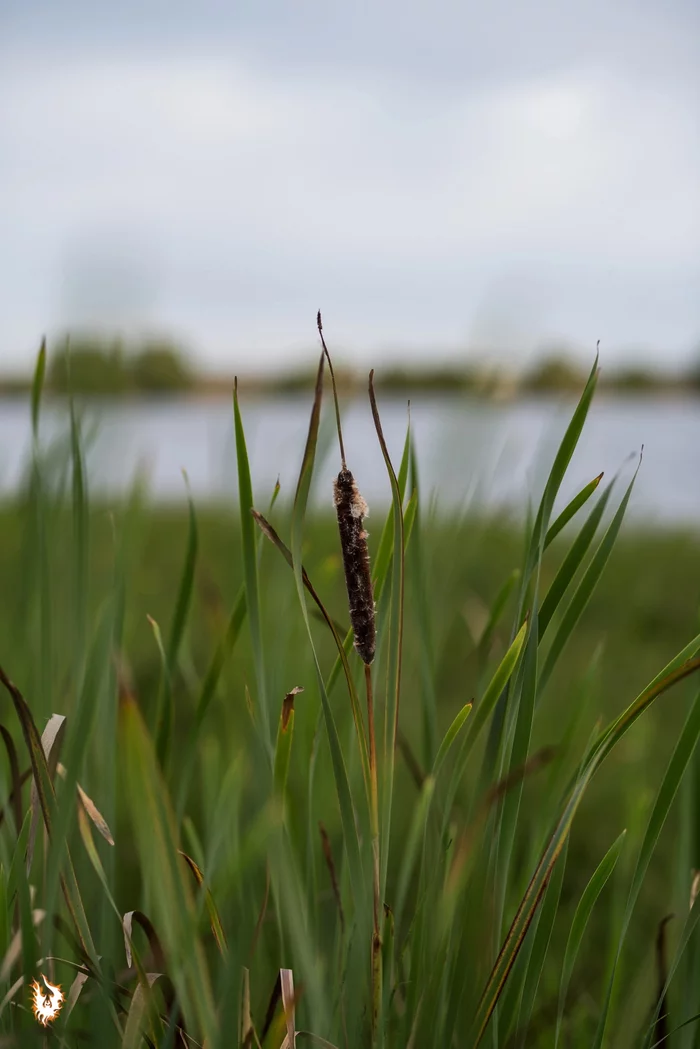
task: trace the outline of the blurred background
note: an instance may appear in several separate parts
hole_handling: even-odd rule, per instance
[[[427,485],[454,506],[469,498],[521,505],[562,425],[552,394],[580,389],[600,339],[605,399],[584,443],[572,483],[618,467],[645,442],[646,459],[632,507],[657,520],[697,521],[700,500],[686,480],[697,474],[700,452],[700,147],[698,42],[700,11],[692,0],[571,2],[498,0],[488,6],[451,3],[238,2],[89,4],[1,0],[0,13],[0,191],[4,205],[0,249],[1,489],[15,488],[29,437],[28,413],[21,407],[42,333],[49,344],[48,392],[67,390],[66,335],[71,334],[71,383],[76,392],[120,401],[102,408],[93,453],[99,485],[118,490],[146,463],[154,493],[167,498],[183,495],[182,467],[199,493],[219,497],[230,487],[230,389],[236,372],[249,399],[253,463],[264,485],[297,469],[317,348],[315,313],[322,307],[329,343],[347,396],[364,392],[367,370],[376,367],[392,434],[404,430],[409,395]],[[367,489],[384,484],[376,449],[364,447],[365,409],[358,406],[348,424],[357,455],[367,456]],[[460,482],[455,483],[454,448],[459,448]]]

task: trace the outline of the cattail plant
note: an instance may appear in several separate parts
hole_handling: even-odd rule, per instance
[[[347,467],[345,456],[335,378],[330,356],[324,340],[320,310],[317,315],[318,330],[331,375],[341,458],[341,469],[334,483],[334,502],[337,514],[350,616],[354,637],[354,646],[365,665],[370,665],[374,659],[376,643],[375,611],[367,540],[368,534],[364,527],[364,518],[368,516],[368,505],[358,490],[353,474]]]
[[[351,623],[354,636],[354,646],[364,664],[367,703],[370,787],[370,818],[372,842],[373,876],[373,930],[371,952],[373,998],[372,1019],[372,1041],[375,1045],[382,993],[382,947],[380,927],[380,842],[377,756],[371,669],[376,647],[376,629],[374,600],[367,540],[368,534],[364,527],[364,519],[368,514],[368,507],[357,486],[353,475],[346,463],[336,383],[331,358],[324,339],[320,310],[317,315],[318,331],[331,376],[341,460],[341,469],[334,483],[334,501],[337,515]]]

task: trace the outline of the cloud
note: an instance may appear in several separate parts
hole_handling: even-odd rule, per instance
[[[176,6],[166,45],[148,52],[148,27],[125,15],[123,24],[140,27],[139,39],[89,45],[90,19],[65,53],[46,45],[38,65],[26,48],[21,13],[14,22],[18,43],[0,67],[0,92],[13,103],[0,111],[0,152],[12,160],[0,170],[0,192],[8,208],[0,274],[13,307],[0,318],[2,344],[28,346],[43,328],[103,319],[180,330],[213,360],[247,348],[278,361],[291,345],[312,342],[314,310],[321,303],[341,343],[365,355],[381,344],[456,347],[472,340],[525,352],[539,341],[562,336],[588,346],[600,335],[614,346],[653,345],[686,354],[700,334],[700,310],[691,292],[700,274],[700,143],[685,40],[677,25],[694,16],[677,4],[659,30],[657,15],[639,8],[625,64],[612,62],[625,20],[598,10],[611,32],[609,44],[589,54],[590,26],[541,1],[542,40],[525,21],[519,6],[498,0],[508,28],[497,32],[495,14],[470,24],[455,6],[443,4],[434,20],[410,3],[382,64],[377,48],[391,43],[391,3],[371,15],[339,6],[340,30],[332,33],[320,6],[302,4],[293,23],[285,5],[267,35],[252,8],[240,8],[236,27],[222,14],[218,41],[201,17],[185,47],[186,11]],[[656,31],[657,56],[676,58],[673,77],[637,68]],[[303,69],[294,58],[314,46],[320,57]],[[538,69],[526,56],[531,41],[541,61]],[[466,57],[460,73],[458,28]],[[423,42],[415,67],[406,59]],[[273,62],[287,40],[287,59]]]

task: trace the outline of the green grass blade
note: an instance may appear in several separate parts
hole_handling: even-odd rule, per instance
[[[675,1034],[691,1025],[700,1021],[700,1013],[696,1013],[678,1025],[669,1032],[669,1036]],[[668,1044],[668,1037],[663,1037],[662,1039],[655,1041],[651,1047],[651,1049],[657,1049],[663,1045],[665,1048]]]
[[[402,917],[420,843],[424,840],[430,808],[435,786],[435,780],[433,776],[427,776],[423,783],[418,803],[415,808],[402,859],[395,898],[394,914],[396,927],[400,931]]]
[[[21,778],[17,750],[12,737],[10,733],[4,725],[0,724],[0,732],[7,752],[10,775],[10,796],[12,800],[12,809],[15,827],[15,833],[19,834],[23,819],[22,814],[21,785]]]
[[[627,833],[624,829],[607,851],[585,887],[575,911],[565,949],[559,993],[559,1000],[556,1025],[554,1049],[558,1047],[569,984],[581,943],[595,904],[601,892],[611,875],[617,863]]]
[[[143,1044],[144,1030],[149,1022],[154,1020],[158,1013],[152,989],[157,981],[164,974],[158,973],[147,973],[146,977],[148,991],[140,982],[137,986],[132,997],[127,1016],[122,1043],[122,1049],[139,1049]],[[149,1041],[154,1037],[154,1033],[149,1025]]]
[[[105,870],[94,841],[88,818],[83,809],[78,806],[78,821],[80,833],[87,855],[105,893],[106,898],[111,908],[121,921],[121,913],[114,899]]]
[[[532,946],[524,978],[524,984],[520,1007],[519,1028],[525,1041],[550,942],[559,905],[567,858],[568,839],[564,846],[560,860],[555,866],[545,892],[536,930],[532,939]]]
[[[548,547],[568,523],[585,504],[597,488],[604,475],[602,472],[586,485],[580,491],[569,503],[562,512],[551,525],[546,535],[544,545],[544,550]]]
[[[651,1019],[647,1036],[644,1042],[644,1049],[653,1049],[651,1044],[654,1036],[658,1016],[672,982],[700,920],[700,907],[695,902],[686,919],[671,963],[669,967],[665,983],[658,996],[658,1003]],[[695,987],[694,983],[690,995],[694,994]]]
[[[196,914],[193,900],[181,864],[178,839],[173,813],[148,732],[134,701],[127,698],[122,704],[120,712],[121,731],[128,795],[143,876],[152,900],[155,924],[161,933],[170,971],[190,1032],[213,1042],[216,1030],[215,1006],[204,952],[196,931]]]
[[[560,444],[548,477],[531,534],[521,585],[521,600],[517,619],[521,619],[524,609],[527,590],[531,576],[541,559],[554,503],[577,445],[590,408],[597,383],[598,373],[598,353],[581,396]]]
[[[198,549],[198,532],[196,515],[193,500],[188,486],[188,534],[186,554],[184,563],[175,607],[171,624],[167,650],[167,657],[171,680],[175,671],[179,651],[191,601],[194,578]],[[188,476],[184,473],[186,483]]]
[[[698,694],[690,711],[671,758],[661,785],[657,793],[635,869],[619,936],[615,962],[608,986],[594,1046],[602,1046],[609,1015],[609,1011],[617,965],[622,952],[622,948],[651,858],[683,777],[700,738],[700,694]]]
[[[201,727],[208,709],[215,695],[217,686],[224,666],[234,649],[247,614],[246,593],[243,586],[238,594],[226,628],[226,632],[216,648],[203,682],[197,705],[196,715],[197,727]]]
[[[220,954],[225,958],[227,951],[227,942],[217,907],[210,889],[206,885],[203,872],[193,858],[185,852],[179,851],[192,874],[198,886],[204,895],[204,901],[208,914],[213,935]]]
[[[413,599],[412,604],[415,611],[420,647],[421,704],[423,727],[423,761],[427,768],[433,764],[438,745],[437,702],[435,682],[434,628],[425,561],[423,527],[419,514],[420,502],[420,493],[415,451],[411,442],[410,463],[411,493],[404,517],[405,541],[408,557],[409,577],[412,585]],[[402,479],[399,473],[399,486]]]
[[[595,391],[598,375],[598,352],[580,399],[557,452],[544,492],[540,509],[540,533],[535,527],[535,536],[539,545],[544,545],[554,502],[580,437]]]
[[[379,601],[384,587],[390,566],[394,547],[395,536],[394,517],[394,503],[392,499],[392,505],[383,527],[372,573],[375,601]],[[409,419],[397,480],[399,497],[402,506],[405,493],[411,455],[411,432]]]
[[[540,640],[542,640],[556,610],[571,584],[593,540],[612,492],[614,482],[609,484],[597,502],[566,555],[541,605],[538,618]]]
[[[229,618],[224,636],[216,647],[208,667],[201,689],[197,704],[196,716],[197,730],[199,731],[210,704],[214,697],[220,676],[227,659],[231,656],[241,631],[247,612],[245,584],[240,587]],[[275,506],[280,490],[280,485],[278,480],[274,487],[269,506],[270,510]]]
[[[496,630],[515,588],[521,577],[521,569],[515,569],[510,574],[499,591],[490,609],[486,625],[478,641],[478,651],[480,663],[484,663],[487,659]]]
[[[588,602],[598,582],[611,553],[619,532],[639,469],[639,465],[601,542],[583,576],[564,614],[547,655],[540,679],[540,689],[544,690],[551,674],[573,630]]]
[[[76,677],[81,680],[87,646],[86,634],[87,618],[89,538],[85,466],[78,421],[74,403],[71,397],[70,412],[72,477],[73,541],[74,555],[75,619],[76,624],[75,649]]]
[[[433,777],[436,778],[445,759],[454,742],[472,710],[473,705],[471,701],[462,707],[462,708],[454,718],[441,743],[433,767]]]
[[[583,796],[593,776],[603,761],[645,709],[671,687],[700,669],[700,658],[683,662],[664,676],[658,675],[652,683],[602,735],[594,745],[574,785],[549,841],[533,874],[487,982],[474,1018],[471,1032],[473,1041],[478,1044],[482,1039],[501,993],[511,971],[569,833],[573,819]],[[669,666],[677,663],[678,657]]]
[[[193,501],[188,489],[188,535],[186,551],[176,602],[171,623],[167,647],[164,654],[165,663],[160,685],[162,694],[159,705],[165,716],[157,724],[156,750],[162,767],[166,769],[171,748],[175,714],[172,687],[177,668],[179,652],[191,602],[198,548],[198,533],[196,515]],[[162,640],[158,646],[162,649]]]
[[[36,361],[32,384],[31,395],[31,407],[32,429],[35,442],[38,436],[40,408],[45,376],[46,364],[46,341],[43,337],[40,348]]]
[[[304,690],[300,687],[296,687],[285,696],[280,715],[275,753],[274,770],[274,783],[277,794],[284,805],[286,794],[288,773],[294,729],[294,718],[295,714],[294,705],[296,694]]]
[[[388,865],[388,846],[391,824],[393,798],[396,740],[400,705],[405,565],[404,524],[402,506],[402,496],[384,436],[373,387],[373,371],[369,374],[369,396],[375,428],[391,485],[393,513],[393,538],[391,606],[388,640],[387,695],[385,704],[384,757],[382,765],[382,800],[381,841],[385,843],[381,856],[381,898],[384,899]],[[406,444],[410,447],[408,436]]]
[[[529,601],[537,602],[539,579],[539,570],[554,503],[579,439],[591,405],[598,378],[598,352],[581,396],[560,444],[547,480],[534,523],[530,532],[524,563],[513,633],[519,628]],[[520,737],[527,735],[527,727],[517,709],[518,703],[510,704],[507,692],[500,699],[490,730],[484,761],[483,779],[491,778],[497,770],[502,775],[505,756],[503,749],[503,738],[506,727],[506,710],[510,706],[509,721],[511,725],[520,720]],[[533,597],[530,590],[534,576],[535,590]],[[500,832],[495,835],[494,841],[500,840]]]
[[[695,657],[700,650],[700,634],[697,634],[664,668],[647,687],[607,728],[600,733],[591,745],[586,755],[585,766],[599,763],[621,739],[634,723],[655,699],[674,684],[695,672],[700,665],[700,660]]]
[[[263,739],[272,759],[271,731],[267,693],[260,610],[259,586],[255,540],[255,527],[251,512],[254,506],[251,476],[244,431],[239,405],[237,381],[234,385],[234,425],[236,444],[244,578],[246,593],[246,604],[250,626],[258,693],[259,713]]]
[[[447,817],[458,785],[466,770],[471,752],[480,734],[493,712],[499,699],[516,669],[527,637],[529,622],[525,621],[522,625],[497,668],[482,697],[476,704],[461,745],[455,771],[451,779],[448,796],[449,800],[446,810]]]

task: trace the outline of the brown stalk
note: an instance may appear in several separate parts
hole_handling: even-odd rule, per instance
[[[373,996],[372,1031],[374,1043],[376,1034],[382,990],[382,970],[380,916],[380,842],[376,742],[371,667],[365,663],[365,677],[367,701],[369,745],[370,789],[370,819],[372,844],[373,894],[372,974]]]

